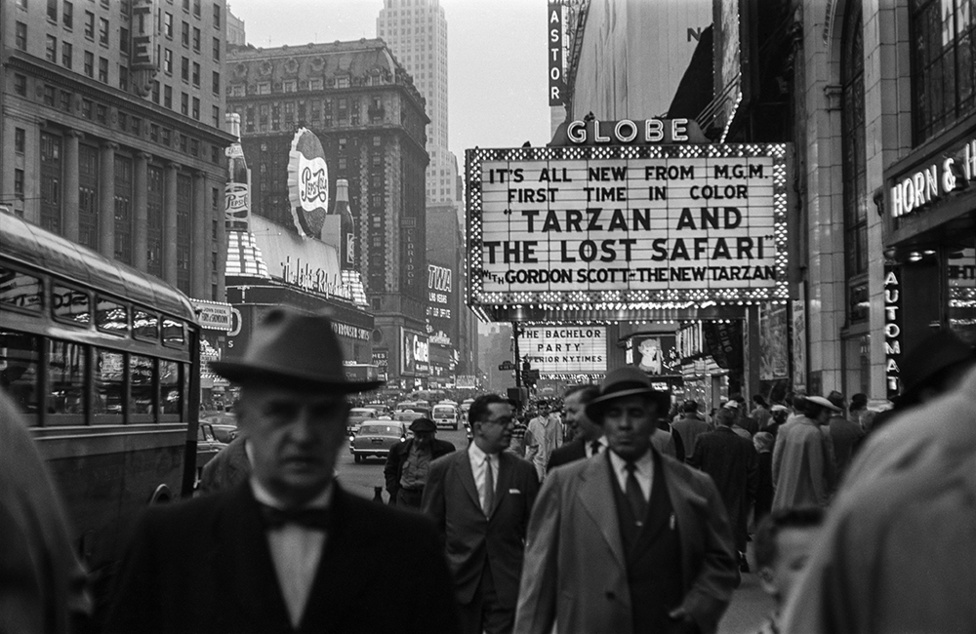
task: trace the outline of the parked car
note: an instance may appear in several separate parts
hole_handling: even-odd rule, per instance
[[[362,422],[366,420],[375,419],[379,417],[379,409],[372,407],[356,407],[351,409],[347,421],[347,431],[351,434],[355,434]]]
[[[228,444],[220,441],[216,435],[213,423],[201,422],[198,427],[197,452],[196,466],[198,477],[201,472],[204,465],[208,462],[223,448]]]
[[[458,429],[459,412],[455,404],[451,403],[439,403],[433,406],[431,419],[432,418],[438,428],[449,428],[454,430]]]
[[[397,443],[406,441],[408,436],[407,424],[399,421],[373,419],[362,422],[355,434],[350,435],[350,450],[356,463],[363,462],[366,458],[375,457],[386,458],[391,447]]]

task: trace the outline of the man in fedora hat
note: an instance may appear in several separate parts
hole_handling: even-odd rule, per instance
[[[430,418],[422,417],[414,420],[409,427],[415,436],[405,442],[396,444],[391,447],[384,470],[384,474],[390,505],[420,510],[423,490],[432,461],[456,450],[452,443],[435,438],[437,426]]]
[[[772,510],[809,506],[826,507],[835,481],[835,461],[828,420],[831,414],[843,411],[823,396],[816,395],[794,400],[800,414],[782,426],[777,435],[772,461],[772,473],[775,490]]]
[[[552,470],[543,485],[531,517],[516,620],[516,632],[612,632],[626,634],[637,632],[714,632],[739,579],[730,526],[721,498],[710,478],[659,452],[651,446],[658,416],[668,411],[670,394],[654,390],[646,373],[630,365],[610,372],[601,385],[600,394],[585,408],[588,416],[602,425],[610,451]]]
[[[239,425],[248,439],[252,476],[236,487],[171,506],[151,507],[139,523],[124,560],[107,626],[109,632],[239,632],[456,631],[456,610],[451,593],[450,579],[433,524],[418,514],[404,514],[345,492],[334,478],[338,453],[344,445],[349,394],[377,388],[379,381],[352,383],[345,378],[340,345],[328,317],[275,308],[255,330],[244,357],[210,364],[215,372],[241,386]]]

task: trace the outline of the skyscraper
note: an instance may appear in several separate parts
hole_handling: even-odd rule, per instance
[[[426,100],[426,112],[431,121],[427,129],[427,149],[430,159],[427,171],[426,200],[430,203],[456,203],[459,199],[457,188],[457,160],[448,148],[448,98],[447,21],[439,0],[385,0],[377,21],[377,36],[385,41],[398,60],[413,77],[414,84]]]

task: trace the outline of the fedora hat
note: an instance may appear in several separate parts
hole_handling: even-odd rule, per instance
[[[311,390],[329,390],[344,394],[371,390],[383,385],[382,381],[351,382],[345,376],[342,350],[329,317],[323,314],[304,314],[288,308],[275,308],[270,311],[255,329],[242,358],[210,362],[211,369],[217,374],[235,383],[269,383]]]
[[[425,417],[421,417],[416,419],[410,424],[409,429],[415,433],[430,432],[436,432],[437,430],[436,424],[429,418]]]
[[[842,412],[842,409],[823,396],[815,395],[813,396],[807,396],[806,401],[813,403],[823,408],[833,412]]]
[[[649,397],[657,406],[657,416],[666,415],[670,406],[670,393],[656,390],[652,387],[650,378],[641,370],[634,366],[625,366],[611,371],[606,376],[600,386],[600,394],[586,405],[585,411],[587,416],[595,422],[600,422],[608,404],[615,400],[629,396],[642,395]]]

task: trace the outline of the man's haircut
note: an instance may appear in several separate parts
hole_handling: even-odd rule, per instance
[[[485,394],[476,398],[469,409],[469,422],[472,426],[476,423],[485,421],[489,416],[489,406],[496,403],[507,404],[511,404],[510,400],[497,394]]]
[[[801,529],[819,527],[823,521],[823,511],[818,507],[795,507],[777,510],[766,516],[758,526],[754,538],[756,564],[758,568],[769,567],[774,564],[778,556],[776,538],[779,532],[785,529]]]
[[[699,405],[697,401],[692,400],[688,400],[683,403],[682,411],[686,413],[693,413],[699,411]]]
[[[731,410],[721,407],[715,415],[715,423],[719,425],[730,426],[735,422],[735,414]]]
[[[599,395],[599,386],[592,384],[583,384],[570,387],[564,392],[564,400],[569,398],[571,395],[579,393],[580,402],[585,405],[590,402]]]

